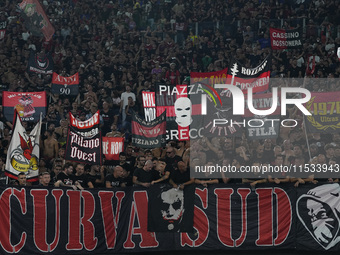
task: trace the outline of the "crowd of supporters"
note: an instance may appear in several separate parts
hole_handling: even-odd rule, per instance
[[[303,125],[296,128],[281,128],[277,139],[247,141],[245,135],[241,138],[231,138],[201,139],[191,144],[187,142],[170,141],[166,147],[148,150],[132,147],[129,143],[131,136],[131,114],[133,110],[143,115],[141,91],[154,91],[154,85],[165,84],[172,85],[189,83],[190,72],[200,72],[219,71],[227,66],[232,56],[247,67],[256,67],[271,51],[273,58],[270,77],[304,78],[307,64],[316,70],[307,76],[314,78],[339,78],[340,66],[336,51],[340,44],[340,21],[337,16],[340,9],[340,2],[332,0],[276,0],[230,0],[226,1],[141,0],[100,1],[80,0],[43,0],[42,4],[56,31],[51,41],[32,36],[23,23],[14,0],[0,2],[0,22],[7,21],[5,38],[0,41],[0,89],[8,91],[46,91],[48,104],[41,146],[41,156],[39,167],[42,182],[58,185],[69,185],[75,188],[109,187],[134,184],[148,186],[159,182],[170,181],[175,187],[194,182],[205,185],[211,183],[241,181],[231,180],[226,176],[217,180],[194,180],[189,178],[187,169],[190,164],[207,165],[217,163],[239,165],[246,164],[302,164],[310,162],[322,164],[340,164],[340,134],[306,134]],[[124,136],[126,140],[125,151],[117,162],[106,161],[102,166],[70,164],[64,160],[69,111],[83,121],[100,109],[102,135],[107,136]],[[77,97],[61,96],[50,93],[51,76],[27,73],[28,56],[31,50],[46,54],[52,54],[54,62],[54,71],[64,77],[80,72],[80,92]],[[270,47],[269,27],[290,29],[303,26],[304,44],[299,50],[272,51]],[[2,117],[0,124],[0,167],[3,171],[8,147],[11,137],[11,123]],[[315,82],[307,88],[311,91],[340,91],[340,83]],[[292,107],[290,114],[298,119],[301,115]],[[295,183],[317,182],[312,178],[300,180]],[[266,178],[265,181],[281,182],[285,180]],[[32,129],[33,123],[23,123],[28,130]],[[243,180],[255,184],[259,181]],[[306,137],[310,145],[310,157]],[[21,175],[17,182],[26,177]]]

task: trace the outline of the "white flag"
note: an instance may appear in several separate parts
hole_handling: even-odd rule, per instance
[[[25,173],[28,181],[34,181],[38,180],[39,174],[39,167],[38,169],[39,161],[39,145],[41,129],[42,115],[40,115],[40,121],[36,125],[32,131],[28,134],[25,129],[22,125],[21,120],[19,115],[15,110],[15,121],[13,130],[12,137],[8,150],[5,171],[6,169],[6,175],[12,178],[16,179],[19,173]]]

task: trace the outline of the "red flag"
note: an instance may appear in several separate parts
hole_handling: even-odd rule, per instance
[[[51,23],[50,22],[38,0],[23,0],[19,5],[19,6],[22,11],[23,18],[25,19],[25,23],[26,27],[32,34],[36,36],[40,36],[43,35],[46,39],[48,41],[51,39],[55,31],[55,30]]]

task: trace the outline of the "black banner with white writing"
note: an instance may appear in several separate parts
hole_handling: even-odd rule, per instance
[[[52,94],[69,95],[78,95],[79,91],[79,74],[77,73],[69,77],[64,77],[54,72],[53,74],[52,81],[51,92]]]
[[[151,192],[161,194],[161,186],[156,185],[154,190],[134,187],[101,190],[97,189],[79,191],[64,188],[12,187],[0,186],[0,216],[1,220],[0,243],[0,254],[7,255],[12,253],[23,255],[47,253],[56,255],[63,254],[106,254],[136,252],[151,252],[189,250],[193,251],[210,250],[244,250],[289,249],[340,252],[339,224],[339,199],[340,187],[338,183],[317,185],[307,184],[295,188],[293,184],[267,185],[258,185],[253,191],[249,185],[222,184],[207,186],[196,186],[192,199],[194,201],[193,232],[147,232],[149,210],[148,206],[152,198]]]
[[[78,121],[70,112],[70,125],[68,129],[68,134],[66,146],[65,159],[68,160],[82,163],[96,165],[101,164],[102,154],[102,140],[101,133],[99,127],[99,111],[89,119],[85,121]]]
[[[166,133],[166,112],[165,112],[155,119],[151,121],[146,121],[141,118],[135,114],[132,115],[132,145],[142,148],[146,148],[151,149],[160,147],[164,147],[166,143],[165,137]]]

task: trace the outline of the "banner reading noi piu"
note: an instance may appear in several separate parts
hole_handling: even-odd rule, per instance
[[[0,255],[15,254],[26,255],[47,253],[52,254],[108,254],[128,252],[144,252],[178,250],[242,250],[289,249],[319,251],[340,251],[339,217],[340,187],[338,183],[317,185],[307,184],[295,189],[292,184],[268,185],[258,186],[253,192],[249,185],[223,184],[206,187],[197,185],[193,196],[194,204],[193,231],[180,233],[166,232],[147,232],[148,206],[150,196],[149,189],[131,187],[123,189],[89,190],[77,191],[70,189],[62,189],[0,186],[0,216],[1,220],[0,243]],[[165,202],[164,209],[172,206],[174,210],[183,210],[181,206],[176,206]]]

